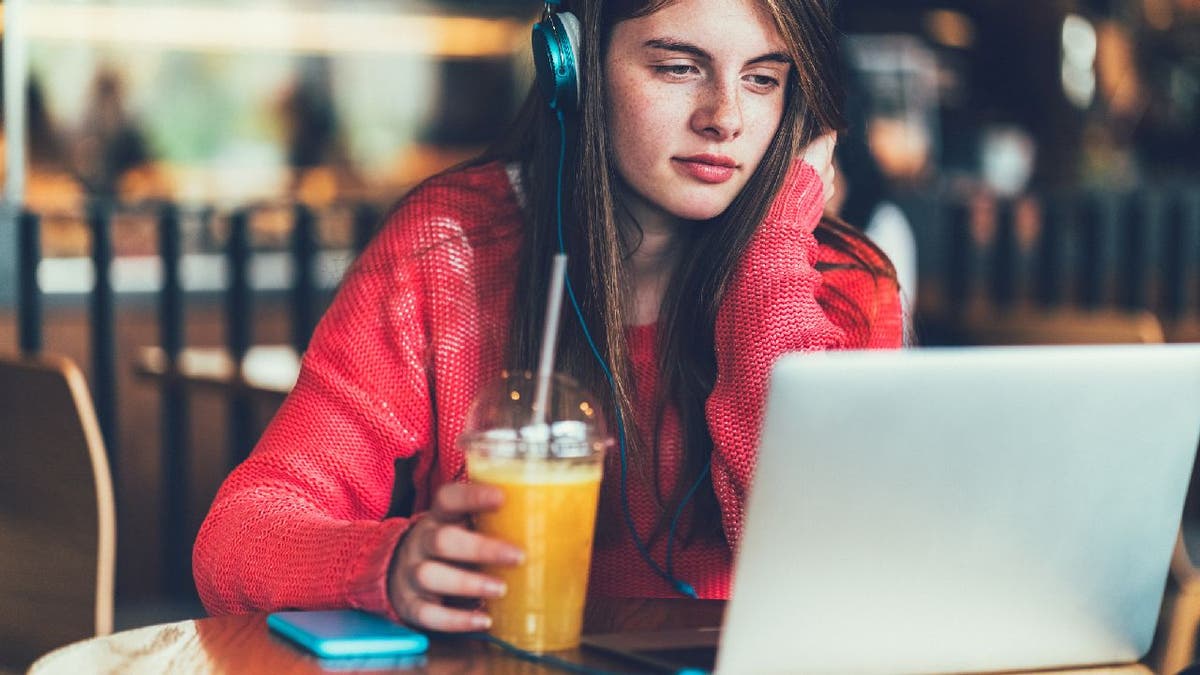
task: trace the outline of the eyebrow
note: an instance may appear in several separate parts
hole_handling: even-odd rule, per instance
[[[644,46],[655,49],[686,53],[702,59],[712,60],[712,55],[700,47],[686,42],[665,38],[656,38],[645,41]],[[753,65],[765,62],[779,63],[788,66],[792,65],[792,60],[786,53],[777,51],[761,55],[748,60],[745,65]]]

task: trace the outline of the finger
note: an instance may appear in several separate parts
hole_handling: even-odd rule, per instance
[[[436,493],[431,511],[436,518],[445,521],[460,521],[470,514],[497,509],[503,503],[503,493],[497,488],[485,485],[468,483],[453,483],[442,486]]]
[[[488,629],[491,625],[491,619],[485,612],[448,608],[438,603],[419,599],[415,599],[405,605],[402,617],[408,622],[429,630],[448,632],[467,632]]]
[[[831,163],[827,171],[822,177],[824,192],[824,198],[826,202],[832,201],[837,192],[837,171],[835,166]]]
[[[455,525],[445,525],[422,533],[423,552],[425,556],[450,561],[480,564],[512,565],[521,563],[525,556],[520,548],[507,543],[466,529]]]
[[[831,166],[834,149],[836,145],[837,132],[828,132],[814,140],[806,147],[803,159],[809,164],[816,169],[818,173],[823,175],[827,167]]]
[[[502,581],[486,575],[473,572],[438,561],[427,560],[412,568],[412,584],[418,591],[441,596],[447,595],[472,598],[501,598],[506,592],[506,586]]]

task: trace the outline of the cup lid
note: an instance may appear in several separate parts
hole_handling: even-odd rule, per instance
[[[549,384],[545,419],[538,420],[533,406],[538,376],[527,371],[514,372],[504,371],[501,375],[483,386],[469,409],[463,431],[456,443],[465,451],[484,443],[493,454],[516,456],[575,457],[586,456],[611,444],[603,414],[595,398],[570,377],[562,374],[554,374]]]

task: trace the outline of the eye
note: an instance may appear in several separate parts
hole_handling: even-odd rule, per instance
[[[695,66],[690,64],[668,64],[651,66],[656,73],[676,79],[682,79],[699,72]]]
[[[764,91],[770,91],[780,86],[780,81],[776,78],[768,75],[760,74],[748,74],[743,79],[755,88]]]

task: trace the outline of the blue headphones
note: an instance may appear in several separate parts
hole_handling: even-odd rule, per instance
[[[562,0],[547,0],[542,19],[534,27],[532,33],[532,48],[538,87],[550,108],[557,112],[572,113],[578,109],[581,96],[581,84],[579,74],[580,47],[582,42],[580,23],[572,13],[556,11]]]

